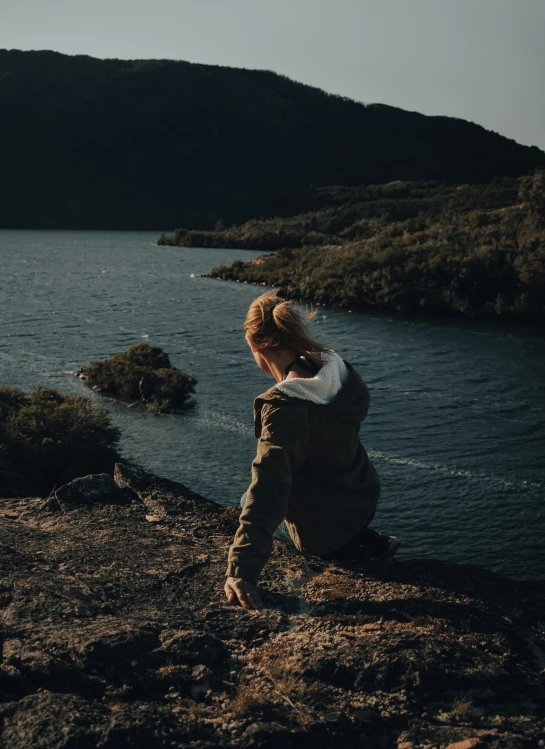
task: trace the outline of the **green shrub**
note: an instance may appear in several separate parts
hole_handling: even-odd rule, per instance
[[[27,396],[18,388],[0,387],[0,496],[48,495],[53,489],[79,476],[102,472],[112,472],[114,464],[121,459],[116,449],[120,436],[120,431],[111,425],[107,410],[92,404],[89,398],[70,394],[63,396],[56,390],[38,385],[31,395]]]
[[[117,397],[125,402],[145,402],[152,411],[159,412],[177,411],[188,405],[187,401],[194,392],[197,381],[192,375],[181,372],[171,365],[168,354],[159,347],[143,343],[130,346],[126,351],[115,355],[104,361],[94,361],[80,371],[80,375],[96,390]]]

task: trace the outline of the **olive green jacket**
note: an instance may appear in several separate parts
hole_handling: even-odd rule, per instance
[[[257,454],[252,464],[252,479],[233,544],[229,549],[227,575],[255,582],[271,554],[274,530],[284,520],[297,549],[312,555],[322,556],[336,550],[352,539],[368,523],[376,508],[380,493],[380,480],[359,438],[360,425],[367,413],[369,405],[369,392],[361,377],[348,362],[344,362],[347,372],[340,390],[329,402],[322,404],[288,394],[275,386],[256,398],[254,404],[254,430],[258,439]]]

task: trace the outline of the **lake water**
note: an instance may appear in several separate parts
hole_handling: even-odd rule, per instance
[[[274,383],[257,368],[244,340],[242,325],[249,302],[261,291],[258,287],[200,277],[215,265],[252,257],[252,253],[233,250],[190,249],[153,246],[159,232],[4,231],[0,231],[0,383],[29,391],[38,383],[91,396],[97,402],[105,402],[74,376],[64,373],[143,341],[164,347],[175,366],[194,373],[199,380],[195,406],[183,415],[150,415],[107,402],[115,424],[123,430],[122,452],[153,472],[182,482],[198,492],[224,504],[235,503],[248,486],[255,445],[252,423],[252,399]],[[371,408],[360,435],[381,476],[383,491],[374,526],[402,537],[401,557],[430,557],[482,565],[518,578],[545,578],[545,336],[541,331],[517,326],[320,309],[313,327],[315,336],[327,343],[358,369],[371,391]]]

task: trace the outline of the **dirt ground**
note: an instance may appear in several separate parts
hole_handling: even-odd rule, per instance
[[[328,749],[350,747],[449,748],[531,749],[545,746],[545,583],[512,581],[476,568],[431,561],[378,561],[361,553],[341,562],[331,562],[303,555],[279,540],[260,582],[266,609],[253,613],[226,602],[223,589],[227,550],[237,525],[238,509],[219,507],[184,487],[121,463],[113,479],[103,475],[82,479],[50,498],[0,499],[0,749],[73,749],[141,747]]]

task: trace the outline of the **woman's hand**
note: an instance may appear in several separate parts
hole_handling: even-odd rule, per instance
[[[231,603],[238,600],[245,609],[254,610],[261,610],[263,606],[262,600],[257,585],[239,578],[228,577],[225,584],[224,589],[227,599]]]

